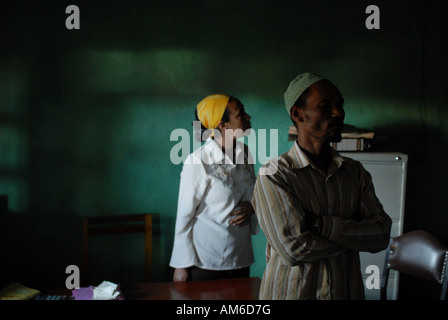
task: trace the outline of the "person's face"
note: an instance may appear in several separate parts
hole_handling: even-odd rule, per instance
[[[235,98],[231,98],[228,103],[227,107],[229,111],[229,121],[224,123],[225,129],[229,129],[233,130],[240,129],[247,134],[249,133],[245,131],[251,128],[251,124],[250,120],[251,118],[245,111],[244,106],[239,100]],[[241,136],[237,134],[236,136]]]
[[[316,140],[324,142],[337,142],[341,141],[341,133],[343,128],[345,113],[343,108],[344,100],[338,89],[331,83],[324,81],[319,81],[310,86],[310,93],[304,108],[297,108],[298,116],[296,117],[299,134],[302,138]]]

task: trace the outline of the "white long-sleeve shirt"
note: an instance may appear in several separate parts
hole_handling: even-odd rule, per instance
[[[251,215],[251,221],[241,226],[233,226],[228,222],[235,218],[229,214],[237,210],[237,204],[242,201],[251,201],[255,180],[253,165],[248,163],[249,152],[246,145],[238,141],[235,152],[236,164],[223,152],[221,148],[213,139],[209,138],[204,145],[188,156],[185,160],[181,174],[178,201],[178,205],[174,243],[170,264],[174,268],[185,268],[193,266],[211,270],[229,270],[250,266],[254,260],[251,238],[251,234],[258,233],[258,226],[255,214]]]

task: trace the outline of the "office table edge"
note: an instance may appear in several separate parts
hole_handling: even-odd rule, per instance
[[[126,300],[258,300],[261,279],[257,277],[251,277],[249,278],[238,278],[218,280],[178,282],[160,282],[134,283],[124,284],[120,286],[121,291]]]

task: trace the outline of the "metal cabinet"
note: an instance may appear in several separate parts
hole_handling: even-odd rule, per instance
[[[402,234],[403,230],[403,225],[405,201],[406,178],[408,155],[401,153],[385,153],[363,152],[340,152],[341,155],[360,161],[368,172],[371,174],[376,194],[383,206],[385,211],[391,218],[393,222],[391,230],[391,236],[394,237]],[[360,253],[362,274],[364,279],[364,285],[367,279],[374,274],[371,270],[366,267],[373,265],[379,268],[381,274],[383,269],[385,254],[385,250],[378,253],[374,254],[363,252]],[[398,295],[398,288],[399,276],[398,272],[391,270],[389,277],[388,286],[387,290],[389,299],[397,299]],[[375,288],[369,289],[365,286],[366,299],[371,300],[375,300],[380,299],[380,289]]]

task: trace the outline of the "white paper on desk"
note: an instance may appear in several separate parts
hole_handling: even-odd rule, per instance
[[[108,281],[103,281],[100,285],[94,288],[93,293],[93,300],[111,300],[117,298],[120,293],[120,292],[116,290],[118,286],[118,285]]]

